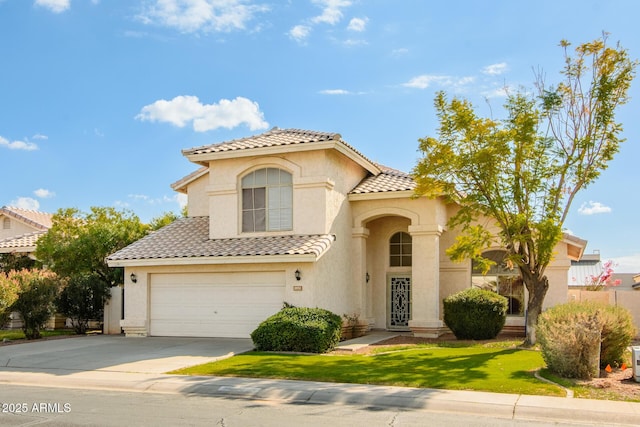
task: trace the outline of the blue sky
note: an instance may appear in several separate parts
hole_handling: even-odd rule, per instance
[[[558,43],[562,38],[577,44],[599,38],[604,30],[610,33],[610,43],[620,41],[633,58],[640,58],[639,3],[634,0],[523,1],[323,0],[270,1],[255,0],[0,0],[0,164],[4,177],[0,203],[51,212],[64,207],[113,206],[132,210],[146,221],[167,211],[178,212],[183,201],[168,185],[198,168],[180,155],[182,149],[260,133],[274,126],[336,132],[374,161],[409,172],[417,161],[418,138],[435,134],[434,93],[439,90],[471,100],[483,114],[499,116],[504,86],[531,88],[535,69],[544,69],[549,83],[558,81],[563,59]],[[600,251],[603,259],[615,259],[618,272],[640,272],[640,239],[638,186],[640,79],[631,86],[632,101],[621,109],[617,118],[624,123],[626,142],[601,179],[577,196],[565,227],[589,242],[587,252]]]

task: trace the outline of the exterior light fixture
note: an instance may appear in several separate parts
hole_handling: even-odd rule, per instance
[[[137,283],[137,277],[135,273],[131,273],[130,275],[130,279],[132,283]]]
[[[366,272],[365,279],[366,279],[366,283],[369,283],[370,279],[370,276],[368,272]]]
[[[297,269],[294,274],[297,281],[300,281],[301,279],[301,273],[299,269]]]

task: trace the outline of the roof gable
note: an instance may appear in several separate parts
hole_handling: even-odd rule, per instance
[[[376,164],[343,140],[340,134],[296,129],[280,129],[276,127],[264,133],[244,138],[182,150],[183,155],[193,162],[207,166],[209,161],[221,159],[247,156],[268,155],[312,150],[335,149],[350,158],[371,173],[376,174],[380,172]]]
[[[52,225],[52,219],[53,215],[49,213],[46,213],[33,210],[24,209],[15,207],[4,206],[0,208],[0,216],[3,215],[12,218],[30,226],[38,230],[48,230]]]
[[[381,172],[376,175],[371,175],[363,179],[350,193],[350,195],[361,195],[373,193],[385,193],[405,191],[413,191],[416,185],[411,175],[401,171],[378,164],[377,165]]]

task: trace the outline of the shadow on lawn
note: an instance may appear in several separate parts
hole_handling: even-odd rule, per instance
[[[456,355],[439,355],[440,349],[423,349],[397,352],[372,356],[348,356],[348,360],[342,356],[324,357],[321,362],[304,363],[307,356],[296,354],[283,354],[251,352],[244,354],[245,362],[239,365],[232,366],[212,372],[213,375],[223,375],[241,377],[263,377],[315,381],[322,381],[344,383],[379,384],[425,388],[464,387],[466,383],[485,380],[489,377],[488,366],[491,360],[510,355],[520,350],[512,349]],[[514,374],[516,378],[530,378],[531,374],[524,371]]]

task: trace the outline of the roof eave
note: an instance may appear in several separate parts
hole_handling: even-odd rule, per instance
[[[567,250],[567,254],[569,258],[577,261],[581,259],[583,255],[587,245],[587,240],[582,239],[578,237],[567,233],[563,233],[562,242],[566,243],[568,247]]]
[[[285,263],[315,263],[324,253],[319,255],[313,254],[273,255],[247,256],[224,256],[202,257],[185,257],[163,258],[132,259],[124,260],[107,260],[108,267],[136,267],[159,266],[192,265],[221,265],[244,264],[262,264]]]
[[[374,200],[391,199],[396,199],[403,198],[401,199],[411,198],[414,194],[414,190],[403,190],[399,191],[382,191],[378,192],[356,193],[352,193],[348,195],[348,200],[351,201]]]

